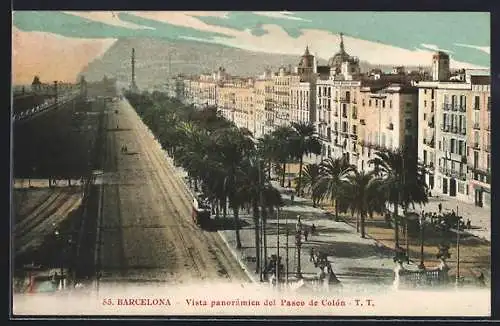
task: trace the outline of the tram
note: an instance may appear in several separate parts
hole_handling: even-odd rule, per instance
[[[208,227],[211,221],[211,216],[212,208],[210,203],[208,199],[202,194],[198,194],[193,200],[192,214],[193,222],[199,226],[199,227],[204,228]]]

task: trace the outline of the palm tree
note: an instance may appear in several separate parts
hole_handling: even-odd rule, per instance
[[[276,138],[270,134],[266,134],[258,140],[257,148],[259,153],[259,156],[263,158],[267,162],[267,166],[266,171],[269,179],[271,179],[271,175],[273,162],[277,160],[277,153],[279,149],[279,144]]]
[[[320,177],[314,190],[319,195],[321,199],[326,198],[330,199],[330,201],[335,203],[335,218],[338,222],[338,214],[340,206],[339,200],[341,200],[346,193],[347,177],[354,171],[354,167],[348,163],[345,157],[333,159],[331,157],[320,163]]]
[[[227,191],[230,205],[233,210],[236,227],[235,229],[237,241],[237,248],[241,249],[241,243],[239,235],[239,210],[245,203],[245,190],[241,188],[244,186],[245,178],[245,173],[241,168],[245,157],[255,157],[255,145],[250,137],[236,128],[228,128],[216,131],[212,134],[215,144],[214,150],[218,153],[220,161],[226,169],[227,173],[226,182],[224,187]]]
[[[361,230],[361,237],[365,239],[365,220],[367,215],[374,210],[380,196],[379,189],[381,184],[380,179],[376,177],[376,173],[374,171],[367,173],[363,171],[360,172],[355,169],[354,173],[347,177],[349,183],[348,190],[349,205],[354,213],[356,213],[357,217],[356,221],[357,231]]]
[[[320,155],[322,147],[320,141],[316,136],[316,132],[315,127],[311,122],[298,122],[300,123],[293,122],[291,125],[295,132],[292,141],[291,145],[292,155],[299,159],[299,174],[297,186],[297,193],[299,196],[302,194],[301,190],[302,175],[303,159],[303,155],[314,154]]]
[[[368,162],[375,165],[375,171],[383,180],[380,190],[385,194],[386,201],[394,206],[394,220],[395,246],[399,248],[399,206],[402,205],[404,213],[410,204],[419,203],[425,203],[427,200],[427,186],[424,179],[423,168],[417,162],[415,155],[408,150],[403,149],[380,151],[375,153],[375,157]]]
[[[316,191],[316,186],[320,178],[320,165],[315,163],[309,164],[304,167],[302,177],[302,181],[303,191],[308,194],[311,195],[314,207],[316,207],[319,199],[319,195]]]
[[[276,154],[277,161],[282,165],[282,173],[281,187],[285,187],[286,165],[290,160],[294,156],[292,150],[292,139],[296,134],[293,128],[289,126],[280,126],[270,134],[275,138],[277,143]]]

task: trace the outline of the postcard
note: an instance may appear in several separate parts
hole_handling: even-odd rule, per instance
[[[490,317],[491,247],[491,137],[490,16],[481,12],[380,12],[44,11],[14,11],[13,16],[12,126],[13,130],[12,229],[12,295],[14,316],[225,316],[349,316]]]

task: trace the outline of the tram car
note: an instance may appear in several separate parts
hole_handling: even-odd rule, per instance
[[[202,228],[206,228],[210,224],[212,208],[210,203],[208,199],[202,194],[198,194],[193,200],[193,204],[192,213],[193,222]]]

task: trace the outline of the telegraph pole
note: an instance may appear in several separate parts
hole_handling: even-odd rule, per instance
[[[279,208],[278,208],[276,213],[277,219],[277,252],[276,269],[275,267],[276,271],[277,286],[279,287],[280,277],[279,279],[280,273],[279,269],[280,261],[280,244],[279,239],[280,235],[280,231],[279,227],[280,227],[279,221],[280,223],[279,216]]]
[[[456,245],[457,249],[456,268],[456,284],[457,288],[459,286],[460,276],[460,218],[458,214],[458,204],[457,206],[457,240]]]

